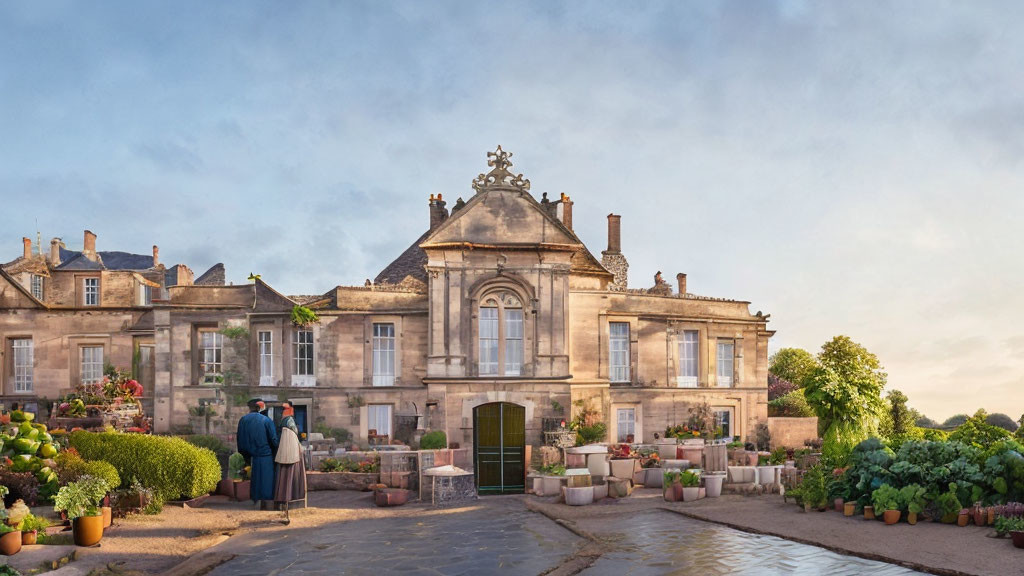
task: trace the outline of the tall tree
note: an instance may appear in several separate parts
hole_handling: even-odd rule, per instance
[[[1018,429],[1019,425],[1008,415],[1001,413],[988,414],[985,420],[986,423],[992,425],[1000,427],[1012,433]]]
[[[876,429],[879,415],[886,408],[881,396],[887,377],[876,355],[846,336],[838,336],[823,345],[817,359],[819,366],[808,379],[806,386],[807,401],[819,417],[819,431],[844,443],[857,442]]]
[[[782,348],[772,355],[769,360],[769,372],[773,375],[801,387],[805,386],[809,378],[818,367],[818,360],[809,352],[799,348]]]
[[[906,404],[908,400],[907,396],[899,390],[893,389],[887,395],[887,399],[889,403],[888,420],[891,427],[889,434],[889,438],[901,438],[910,433],[915,424],[915,419],[913,413],[907,408]]]
[[[964,414],[958,414],[951,417],[944,421],[941,427],[944,429],[953,429],[965,423],[969,419],[968,415]]]

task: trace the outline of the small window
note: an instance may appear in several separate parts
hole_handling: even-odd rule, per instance
[[[392,406],[383,404],[368,404],[367,409],[368,414],[367,425],[368,431],[376,431],[376,436],[391,436],[392,426]]]
[[[621,443],[628,442],[630,437],[635,435],[635,408],[619,408],[617,411],[617,441]]]
[[[293,333],[293,363],[292,382],[293,386],[315,386],[314,373],[314,335],[312,330],[297,329]]]
[[[609,326],[609,344],[610,348],[609,355],[609,377],[612,382],[630,382],[630,343],[629,322],[611,322]]]
[[[39,300],[43,300],[43,276],[37,275],[31,275],[31,292],[34,297]]]
[[[394,324],[388,323],[375,323],[372,327],[373,331],[372,340],[372,366],[373,386],[393,386],[395,382],[395,333]]]
[[[204,329],[199,332],[200,356],[200,362],[199,366],[202,383],[223,383],[222,359],[223,347],[223,335],[214,329]]]
[[[14,393],[29,393],[33,391],[33,374],[34,356],[33,341],[30,339],[12,339],[12,344],[13,360],[12,365],[13,371]]]
[[[272,332],[268,331],[258,331],[258,349],[260,373],[260,386],[266,386],[273,385],[273,366],[272,343]]]
[[[99,306],[99,278],[83,278],[83,306]]]
[[[678,387],[697,387],[698,383],[699,355],[699,350],[698,331],[684,331],[681,336],[678,342],[679,370]]]
[[[733,383],[734,359],[734,342],[730,341],[719,341],[717,351],[717,382],[719,387],[731,387]]]
[[[139,295],[139,305],[144,306],[152,306],[152,287],[144,284],[140,284]]]
[[[80,348],[81,362],[80,377],[82,384],[95,384],[100,382],[103,377],[103,346],[83,346]]]

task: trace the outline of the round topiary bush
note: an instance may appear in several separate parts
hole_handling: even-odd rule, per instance
[[[163,500],[173,500],[181,498],[193,498],[212,492],[221,478],[221,470],[215,454],[208,449],[195,446],[180,438],[128,433],[96,433],[78,431],[70,434],[70,443],[86,460],[102,460],[112,465],[121,479],[126,482],[136,479],[144,486],[153,490],[156,496]]]
[[[420,449],[425,450],[435,450],[447,448],[447,441],[445,432],[440,430],[436,430],[425,433],[420,442]]]

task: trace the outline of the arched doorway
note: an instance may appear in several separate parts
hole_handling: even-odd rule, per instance
[[[525,407],[511,403],[496,402],[476,406],[473,410],[474,432],[474,463],[475,477],[478,493],[482,495],[523,493],[525,486]]]

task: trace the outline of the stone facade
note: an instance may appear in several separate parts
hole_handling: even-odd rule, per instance
[[[630,289],[619,234],[620,215],[609,214],[609,243],[599,262],[572,230],[572,199],[563,193],[557,201],[533,198],[528,180],[510,172],[509,155],[499,149],[489,155],[490,172],[476,177],[473,197],[456,201],[450,214],[440,194],[429,198],[429,228],[370,284],[336,287],[319,296],[286,297],[257,277],[248,285],[225,286],[222,266],[192,281],[192,271],[182,264],[165,269],[155,253],[145,269],[114,269],[99,262],[112,258],[88,248],[62,257],[94,265],[66,271],[49,258],[29,253],[5,266],[0,277],[0,341],[4,342],[0,400],[55,398],[81,380],[77,348],[81,342],[100,342],[116,366],[138,365],[139,347],[148,348],[149,400],[156,430],[231,434],[249,396],[259,396],[272,403],[290,399],[305,415],[307,428],[345,428],[361,444],[382,436],[415,442],[424,429],[445,430],[449,441],[468,449],[473,443],[473,407],[494,401],[512,402],[525,407],[527,444],[542,444],[544,427],[571,418],[584,404],[598,412],[613,442],[630,431],[636,441],[651,441],[668,426],[687,422],[690,408],[706,402],[717,412],[729,436],[751,437],[756,423],[767,420],[767,316],[749,314],[748,303],[687,294],[684,275],[677,276],[680,291],[658,277],[650,289]],[[35,344],[32,390],[16,392],[10,341],[26,338]],[[85,307],[78,292],[88,275],[96,275],[102,288],[99,306]],[[300,329],[292,323],[291,312],[299,303],[316,312],[319,322]],[[41,299],[31,295],[32,270],[48,273],[48,290]],[[152,299],[138,297],[150,283]]]

